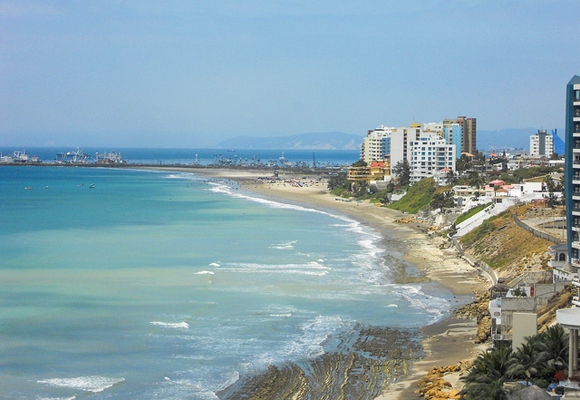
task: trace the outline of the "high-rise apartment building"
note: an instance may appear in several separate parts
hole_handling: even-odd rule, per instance
[[[554,139],[552,135],[548,135],[546,130],[539,130],[538,133],[530,136],[530,157],[550,157],[554,152]]]
[[[450,120],[444,120],[448,122],[448,123],[444,125],[443,131],[444,133],[444,137],[447,143],[454,146],[455,150],[455,157],[460,159],[462,151],[462,129],[460,125],[456,123],[451,123]]]
[[[411,183],[415,183],[424,178],[434,177],[435,173],[443,169],[449,169],[455,172],[455,163],[456,159],[455,152],[455,146],[448,144],[444,138],[434,132],[424,132],[421,136],[408,143],[410,158],[409,162],[411,169]]]
[[[565,186],[568,251],[571,265],[577,269],[580,268],[580,76],[575,75],[568,83],[566,89],[566,126],[565,153]]]
[[[363,160],[369,164],[373,161],[380,161],[387,160],[391,152],[391,129],[382,125],[373,130],[369,130],[361,146],[361,160]]]
[[[407,160],[411,169],[411,182],[415,183],[423,178],[432,177],[442,169],[447,169],[455,170],[456,144],[448,143],[445,137],[441,135],[442,124],[430,124],[430,130],[424,130],[421,123],[413,123],[408,127],[390,127],[380,126],[368,132],[361,146],[361,159],[370,164],[375,161],[388,160],[391,166],[395,166],[400,162]],[[461,137],[459,125],[455,124],[452,129],[458,141]]]
[[[457,158],[461,158],[461,153],[475,154],[477,150],[477,118],[468,118],[464,116],[456,119],[443,119],[443,131],[447,134],[452,130],[454,125],[459,125],[461,128],[461,137],[458,137],[455,132],[451,132],[453,134],[446,141],[451,144],[459,145],[459,140],[461,140],[461,144],[457,149],[456,153]]]
[[[459,116],[457,119],[457,123],[461,126],[462,130],[462,147],[461,149],[462,153],[466,153],[475,154],[477,150],[476,143],[476,118],[468,118],[464,116]]]

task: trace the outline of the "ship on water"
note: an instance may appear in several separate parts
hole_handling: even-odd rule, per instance
[[[95,160],[97,163],[110,164],[115,164],[126,163],[126,162],[122,157],[121,153],[119,153],[113,150],[114,151],[106,152],[99,154],[97,151],[95,155]]]
[[[36,163],[40,162],[39,158],[35,156],[31,156],[24,150],[22,151],[15,151],[10,155],[2,155],[0,152],[0,163]]]

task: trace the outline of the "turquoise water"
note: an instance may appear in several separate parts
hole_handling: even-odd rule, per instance
[[[390,272],[399,255],[396,248],[384,248],[377,233],[346,217],[262,198],[237,189],[233,183],[208,180],[195,175],[164,172],[88,168],[0,167],[0,385],[5,399],[72,399],[90,395],[90,399],[217,399],[215,392],[242,377],[277,363],[306,361],[331,350],[332,339],[360,325],[418,327],[434,321],[449,311],[449,294],[442,289],[423,287],[419,284],[398,285],[391,282]]]

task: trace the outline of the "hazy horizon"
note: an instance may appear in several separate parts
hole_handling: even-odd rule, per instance
[[[0,138],[0,146],[206,147],[235,136],[288,136],[310,132],[343,132],[360,136],[379,125],[397,126],[438,121],[463,115],[477,118],[479,132],[511,128],[564,126],[565,84],[580,71],[580,52],[575,51],[577,17],[580,13],[580,1],[493,2],[489,1],[372,1],[358,4],[342,1],[303,2],[217,1],[209,3],[182,1],[163,3],[129,0],[121,3],[104,0],[78,3],[65,1],[8,1],[0,1]]]

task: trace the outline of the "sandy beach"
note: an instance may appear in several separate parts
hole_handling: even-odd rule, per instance
[[[384,238],[395,238],[405,244],[405,254],[403,259],[421,271],[424,276],[416,277],[403,270],[397,278],[401,283],[410,279],[424,279],[437,282],[447,288],[465,303],[474,295],[486,290],[490,283],[480,276],[479,272],[458,256],[455,250],[443,247],[444,240],[438,237],[431,237],[422,231],[420,224],[400,224],[393,221],[409,216],[397,211],[375,206],[368,202],[349,202],[343,201],[328,193],[324,180],[317,176],[304,176],[280,172],[278,181],[257,180],[261,177],[273,177],[272,171],[261,171],[214,169],[171,168],[171,170],[198,173],[207,177],[233,180],[237,182],[242,190],[249,191],[285,202],[300,204],[319,209],[342,214],[361,222],[381,233]],[[413,364],[409,375],[386,388],[376,400],[401,399],[421,399],[415,392],[418,388],[417,383],[432,367],[454,365],[461,361],[474,359],[487,345],[475,345],[474,340],[477,329],[475,320],[450,317],[435,324],[422,328],[423,338],[422,343],[426,356]],[[445,379],[453,384],[453,389],[460,390],[462,386],[458,372],[450,375],[446,375]],[[453,306],[461,304],[459,299]]]

